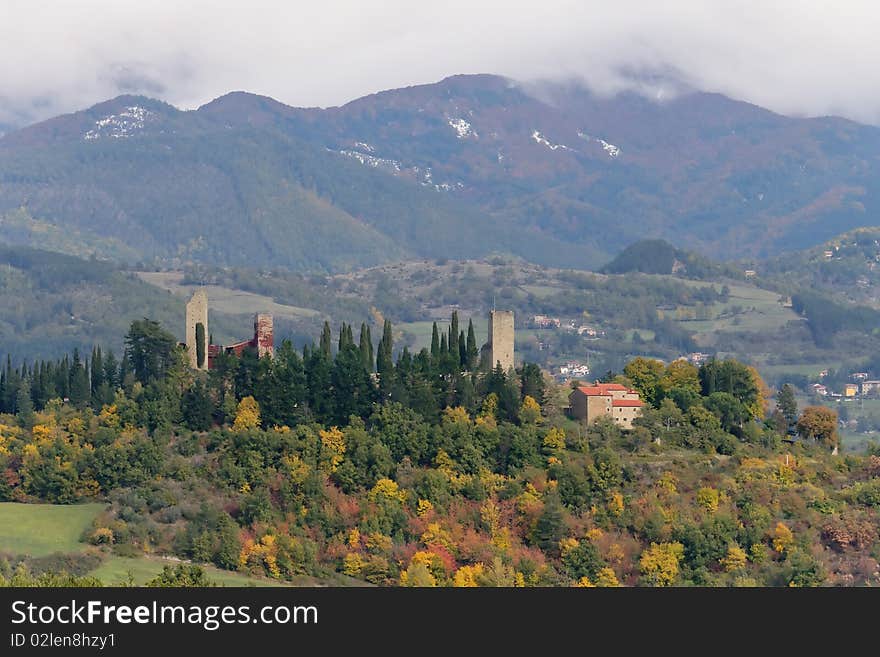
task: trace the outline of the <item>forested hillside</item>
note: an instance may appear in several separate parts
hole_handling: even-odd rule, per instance
[[[597,268],[632,241],[660,237],[720,258],[769,256],[814,245],[847,230],[876,223],[880,154],[880,129],[832,117],[805,119],[789,118],[715,94],[684,94],[661,104],[631,93],[604,98],[576,85],[523,85],[494,75],[453,76],[435,84],[385,91],[327,110],[292,108],[269,98],[240,92],[225,95],[194,111],[181,111],[153,99],[124,95],[88,109],[11,132],[0,138],[0,222],[3,241],[45,247],[45,236],[58,250],[179,266],[187,264],[283,266],[298,270],[339,271],[409,258],[476,257],[503,252],[555,267]]]
[[[605,419],[583,427],[563,414],[568,389],[548,382],[530,363],[511,373],[480,368],[471,331],[453,319],[436,349],[392,358],[394,328],[387,324],[377,344],[366,329],[325,327],[317,343],[300,352],[285,342],[273,359],[231,355],[207,374],[190,371],[172,336],[151,320],[133,322],[127,334],[125,359],[111,366],[102,355],[35,364],[31,370],[5,368],[0,387],[0,499],[26,502],[109,501],[84,535],[98,561],[112,555],[165,554],[279,580],[336,573],[378,585],[433,586],[649,585],[796,586],[877,584],[879,459],[876,455],[837,455],[837,414],[823,407],[798,408],[791,393],[780,394],[775,411],[768,408],[768,391],[756,371],[733,360],[711,361],[699,368],[681,361],[667,365],[636,358],[612,379],[636,388],[647,406],[631,431]],[[182,569],[162,575],[171,583],[199,583],[202,573]],[[69,402],[55,398],[68,385]]]
[[[85,260],[57,253],[20,246],[0,246],[0,350],[18,365],[24,360],[53,358],[77,349],[85,356],[96,346],[122,354],[122,337],[131,321],[146,316],[156,317],[183,340],[184,298],[171,295],[140,280],[135,274],[121,270],[112,263],[93,259]],[[212,316],[212,333],[220,340],[237,339],[251,330],[252,314],[214,312]],[[279,329],[292,334],[297,328],[282,318]]]

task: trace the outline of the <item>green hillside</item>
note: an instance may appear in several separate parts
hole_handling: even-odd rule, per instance
[[[108,508],[106,504],[96,503],[72,505],[37,504],[23,504],[8,502],[0,502],[0,553],[38,557],[43,557],[53,553],[63,553],[80,552],[85,547],[81,540],[83,533],[102,510]]]

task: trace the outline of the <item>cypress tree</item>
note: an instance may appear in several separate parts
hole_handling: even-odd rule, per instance
[[[440,354],[440,342],[439,333],[437,325],[435,320],[432,327],[432,336],[430,353],[431,357],[435,360],[439,358]]]
[[[445,332],[441,335],[441,337],[439,350],[439,354],[441,358],[449,353],[449,349],[447,341],[447,336]]]
[[[346,324],[343,322],[340,327],[337,342],[337,355],[341,352],[345,346],[346,334]]]
[[[57,391],[61,399],[69,399],[70,395],[70,377],[69,379],[70,367],[69,360],[66,354],[63,359],[60,361],[59,366],[56,370],[55,382]]]
[[[111,390],[114,390],[120,382],[119,377],[117,360],[112,350],[108,352],[103,364],[104,370],[103,380]]]
[[[104,369],[102,353],[100,347],[93,347],[92,354],[90,372],[90,389],[93,396],[97,395],[99,390],[104,382]]]
[[[203,323],[197,322],[195,329],[196,351],[197,368],[202,368],[204,365],[206,356],[205,343],[205,328]]]
[[[20,380],[18,372],[14,370],[11,364],[11,358],[7,354],[7,359],[4,377],[3,397],[1,401],[4,412],[11,413],[15,413],[16,401]]]
[[[329,360],[331,356],[331,331],[329,323],[325,320],[322,330],[319,346],[321,353]]]
[[[464,331],[462,330],[459,335],[458,344],[459,370],[462,368],[467,369],[467,355],[466,340]]]
[[[475,333],[472,320],[469,319],[467,338],[466,353],[467,355],[466,366],[469,371],[474,369],[476,367],[479,354],[476,343]]]
[[[80,408],[84,407],[90,400],[90,389],[88,375],[86,367],[80,359],[78,349],[75,348],[69,376],[70,378],[70,388],[69,397],[72,404]]]
[[[384,323],[383,334],[378,347],[376,365],[381,378],[382,374],[386,376],[393,370],[392,352],[393,344],[392,330],[390,321],[386,319]]]
[[[369,326],[365,323],[362,323],[360,330],[359,349],[362,361],[367,372],[372,373],[373,369],[374,355]]]
[[[449,339],[448,343],[449,353],[453,356],[453,360],[459,359],[459,323],[457,311],[453,311],[449,331]]]

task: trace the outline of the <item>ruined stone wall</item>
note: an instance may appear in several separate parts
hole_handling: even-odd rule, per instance
[[[260,358],[266,355],[271,357],[274,356],[274,336],[273,317],[271,314],[259,313],[255,315],[254,326],[254,341]]]

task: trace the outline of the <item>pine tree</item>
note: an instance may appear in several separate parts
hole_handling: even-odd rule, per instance
[[[331,387],[330,377],[332,362],[331,358],[325,351],[323,346],[317,350],[311,349],[306,357],[304,353],[304,363],[308,396],[308,403],[309,409],[316,421],[323,423],[332,421],[332,401],[330,393]]]
[[[202,381],[198,380],[194,384],[184,395],[181,401],[181,408],[184,421],[188,427],[194,431],[207,431],[211,428],[213,413],[213,405],[209,395],[207,389]]]
[[[104,360],[103,368],[104,366],[104,381],[111,390],[115,390],[120,383],[117,360],[112,350],[111,349]]]
[[[30,429],[34,423],[34,409],[31,397],[31,385],[27,378],[22,378],[19,385],[16,396],[16,406],[15,410],[20,424],[24,427]]]
[[[521,398],[524,400],[526,396],[530,396],[540,405],[544,405],[545,384],[542,371],[539,366],[533,363],[524,363],[520,372]]]
[[[794,392],[794,387],[787,383],[781,387],[778,395],[776,404],[777,408],[785,419],[789,429],[794,427],[798,418],[798,407]]]
[[[16,409],[16,401],[21,381],[19,372],[11,366],[11,358],[8,354],[4,379],[4,397],[3,401],[4,411],[10,413],[14,413]]]
[[[565,535],[565,526],[563,509],[558,493],[552,492],[546,496],[543,510],[535,526],[534,535],[534,542],[546,553],[554,557],[559,555],[559,542]]]
[[[459,335],[458,346],[459,369],[467,369],[467,353],[466,340],[464,330],[462,330]]]
[[[73,360],[70,368],[69,375],[70,386],[69,391],[69,397],[72,404],[79,408],[83,408],[90,402],[90,388],[88,375],[85,364],[80,359],[78,349],[74,349]]]

